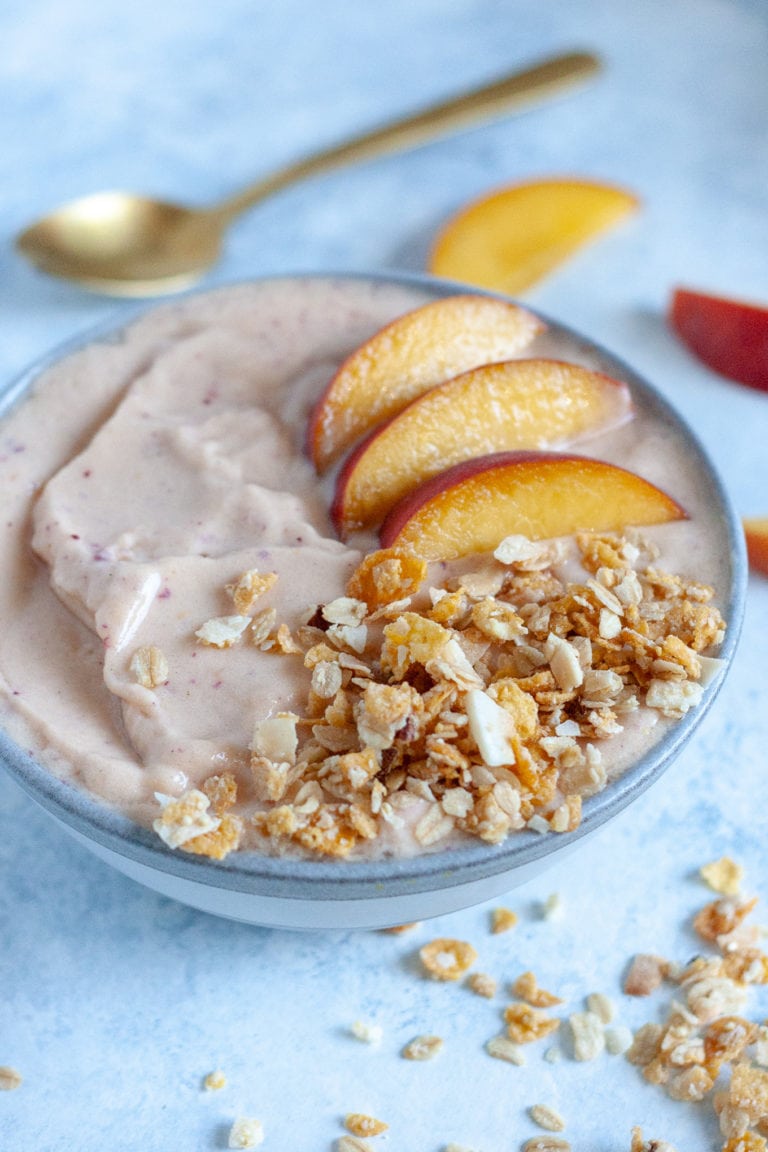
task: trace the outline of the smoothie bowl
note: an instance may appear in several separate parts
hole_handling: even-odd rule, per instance
[[[735,647],[743,608],[746,568],[740,529],[711,465],[680,417],[627,366],[559,324],[499,297],[417,276],[302,276],[257,281],[180,297],[62,350],[8,389],[0,429],[0,464],[6,511],[0,555],[3,634],[0,640],[0,752],[6,769],[56,820],[97,855],[150,888],[206,911],[258,924],[297,928],[386,926],[436,915],[493,897],[528,879],[614,816],[663,773],[711,705]]]

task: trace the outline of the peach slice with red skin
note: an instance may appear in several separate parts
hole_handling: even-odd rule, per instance
[[[640,476],[610,463],[576,455],[539,452],[508,452],[468,460],[427,481],[393,508],[381,527],[381,545],[412,552],[429,561],[446,560],[494,550],[505,536],[520,534],[531,539],[547,539],[587,531],[616,531],[632,525],[651,525],[687,518],[686,512],[674,499]]]
[[[673,329],[694,354],[717,373],[758,390],[768,391],[768,308],[730,299],[710,295],[684,288],[674,290],[669,311],[669,322]]]
[[[340,454],[375,425],[395,414],[414,398],[439,383],[480,364],[512,358],[524,350],[545,325],[537,316],[513,303],[481,295],[459,294],[431,302],[398,318],[373,335],[347,358],[322,394],[309,421],[306,449],[319,472],[327,468]]]
[[[338,476],[332,518],[340,535],[380,522],[389,509],[417,485],[463,460],[503,450],[552,448],[619,425],[631,416],[632,405],[628,386],[603,374],[570,363],[548,359],[521,359],[479,366],[429,390],[372,433],[349,456]]]
[[[768,576],[768,518],[744,518],[743,524],[750,567],[754,570]]]

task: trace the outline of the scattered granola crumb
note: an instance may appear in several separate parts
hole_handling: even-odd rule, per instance
[[[430,1060],[440,1052],[444,1043],[441,1037],[433,1035],[420,1035],[411,1040],[402,1050],[401,1055],[406,1059],[416,1061]]]
[[[467,1146],[457,1144],[452,1142],[444,1146],[443,1152],[476,1152],[476,1150]]]
[[[768,1072],[761,1065],[761,1039],[763,1027],[742,1016],[751,984],[768,984],[768,957],[757,948],[760,932],[744,922],[757,899],[739,900],[730,894],[703,907],[693,920],[700,937],[718,950],[714,955],[696,955],[684,968],[674,969],[669,964],[665,974],[677,984],[676,998],[671,1001],[664,1024],[649,1023],[639,1028],[626,1055],[630,1062],[640,1067],[646,1081],[663,1087],[670,1099],[696,1103],[708,1097],[719,1120],[720,1131],[726,1142],[720,1152],[766,1152],[768,1145]],[[670,1146],[661,1141],[644,1142],[639,1128],[633,1131],[632,1152],[656,1152]],[[720,1075],[730,1067],[730,1080]]]
[[[222,1089],[226,1086],[227,1082],[225,1074],[220,1070],[215,1070],[207,1075],[204,1079],[203,1086],[206,1091],[217,1091]]]
[[[19,1088],[22,1083],[22,1076],[16,1069],[10,1066],[0,1066],[0,1091],[11,1091]]]
[[[625,979],[623,991],[628,995],[635,996],[647,996],[660,986],[664,978],[666,963],[662,958],[651,954],[637,954],[633,959]]]
[[[344,1135],[337,1140],[335,1146],[336,1152],[373,1152],[372,1147],[367,1141],[359,1137],[351,1135]]]
[[[712,890],[722,895],[737,896],[740,890],[744,874],[743,868],[728,857],[723,857],[718,860],[705,865],[700,868],[700,875]]]
[[[611,999],[607,996],[601,993],[593,993],[588,995],[586,1001],[588,1010],[598,1016],[604,1024],[609,1024],[613,1019],[615,1012],[615,1008]]]
[[[571,1014],[568,1019],[573,1041],[574,1058],[578,1061],[586,1061],[594,1059],[604,1051],[606,1043],[603,1022],[596,1014],[590,1011]]]
[[[560,1048],[554,1045],[545,1051],[544,1056],[545,1061],[552,1064],[559,1062],[562,1058],[562,1052]]]
[[[383,1039],[383,1029],[381,1025],[362,1020],[355,1020],[351,1026],[350,1031],[355,1038],[362,1042],[370,1044],[377,1044]]]
[[[558,893],[551,893],[543,903],[541,910],[542,918],[548,920],[552,920],[561,918],[563,911],[563,905],[561,897]]]
[[[487,1042],[486,1046],[486,1050],[490,1056],[513,1064],[519,1066],[525,1065],[525,1056],[520,1046],[516,1043],[506,1036],[496,1036]]]
[[[433,978],[445,981],[454,981],[463,976],[477,959],[477,951],[467,942],[446,938],[438,938],[420,948],[419,954],[425,968]]]
[[[420,921],[391,926],[381,930],[387,934],[399,935],[404,934],[418,927]]]
[[[512,991],[515,996],[533,1006],[539,1008],[551,1007],[562,1003],[561,998],[539,987],[534,972],[528,971],[520,975],[512,985]]]
[[[733,935],[757,903],[757,897],[739,902],[734,897],[723,897],[703,907],[694,918],[693,925],[698,934],[705,940],[719,943],[721,938]]]
[[[609,1053],[613,1055],[620,1055],[626,1053],[630,1048],[633,1042],[633,1038],[631,1030],[625,1025],[617,1025],[606,1029],[605,1034],[606,1048]]]
[[[497,991],[497,981],[487,973],[478,972],[470,974],[466,982],[468,988],[477,995],[486,998],[490,999],[494,997]]]
[[[633,1127],[631,1135],[631,1145],[630,1152],[676,1152],[675,1148],[667,1142],[662,1140],[644,1140],[642,1130],[637,1127]]]
[[[550,1034],[559,1028],[561,1020],[549,1017],[543,1012],[527,1004],[521,1002],[514,1003],[506,1008],[504,1012],[504,1019],[507,1025],[508,1036],[514,1041],[522,1044],[534,1042]]]
[[[356,1113],[350,1113],[346,1115],[344,1122],[346,1128],[353,1135],[359,1137],[377,1136],[388,1129],[388,1124],[376,1118],[366,1114]]]
[[[521,1152],[571,1152],[571,1146],[569,1142],[562,1138],[550,1135],[533,1137],[526,1141],[522,1147]]]
[[[260,1121],[252,1118],[242,1117],[235,1120],[229,1133],[228,1144],[228,1149],[252,1149],[261,1145],[264,1140],[264,1131]]]
[[[139,647],[134,653],[130,662],[130,670],[138,684],[147,689],[154,689],[166,683],[169,677],[169,668],[167,660],[161,649],[155,646]]]
[[[518,921],[518,915],[512,910],[504,906],[493,909],[491,916],[491,933],[498,934],[508,931],[517,925]]]
[[[529,1112],[532,1120],[541,1128],[551,1132],[559,1132],[565,1130],[565,1122],[561,1115],[554,1109],[546,1105],[537,1104],[530,1107]]]

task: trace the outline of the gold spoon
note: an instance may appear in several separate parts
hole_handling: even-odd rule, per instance
[[[193,208],[119,191],[98,193],[72,201],[29,227],[16,240],[18,250],[43,272],[76,282],[92,291],[119,296],[153,296],[178,290],[198,280],[219,258],[224,231],[238,215],[270,195],[299,180],[399,150],[409,149],[435,136],[526,105],[594,75],[601,63],[592,53],[570,53],[546,60],[472,91],[293,162],[228,199],[207,208]]]

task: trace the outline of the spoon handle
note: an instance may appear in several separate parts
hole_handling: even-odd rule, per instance
[[[587,52],[574,52],[550,58],[524,70],[516,71],[487,85],[436,104],[403,118],[309,155],[280,169],[210,209],[211,213],[225,223],[270,195],[300,180],[397,151],[405,151],[447,132],[463,128],[525,106],[593,76],[601,67],[599,58]]]

